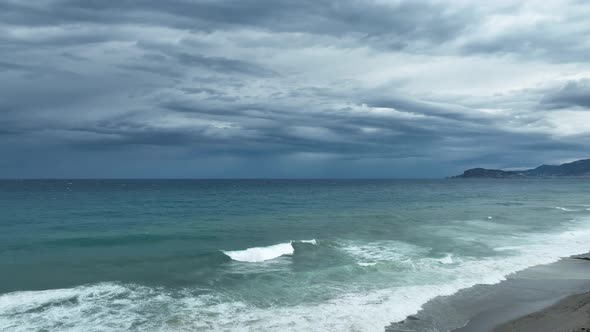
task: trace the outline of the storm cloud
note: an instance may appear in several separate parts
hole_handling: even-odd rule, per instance
[[[0,3],[0,177],[438,177],[456,174],[469,167],[529,167],[587,157],[590,136],[590,27],[587,23],[590,5],[583,1],[501,1],[488,4],[460,1],[226,1],[111,1],[49,0],[30,2],[7,0]]]

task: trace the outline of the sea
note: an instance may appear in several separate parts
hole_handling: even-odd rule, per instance
[[[590,179],[311,180],[0,180],[0,331],[383,331],[386,326],[414,314],[429,300],[480,284],[496,284],[513,272],[590,250]]]

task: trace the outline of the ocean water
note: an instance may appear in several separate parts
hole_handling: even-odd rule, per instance
[[[495,284],[513,272],[590,250],[590,181],[570,179],[515,180],[38,180],[0,181],[0,331],[382,331],[386,325],[416,313],[427,300],[479,284]]]

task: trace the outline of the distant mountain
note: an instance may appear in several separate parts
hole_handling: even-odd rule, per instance
[[[542,165],[537,168],[519,171],[508,171],[491,169],[475,168],[467,170],[462,174],[450,178],[515,178],[538,177],[590,177],[590,159],[585,159],[559,165]]]

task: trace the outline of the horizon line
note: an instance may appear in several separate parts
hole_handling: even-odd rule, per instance
[[[95,178],[89,177],[70,178],[64,177],[37,177],[15,178],[4,178],[0,177],[0,181],[40,180],[425,180],[446,179],[449,177],[332,177],[284,177],[270,177],[266,178],[260,177],[229,177],[225,178],[219,177],[188,177],[184,178],[180,177],[175,178],[173,177],[136,177],[132,178],[120,177],[99,177]]]

